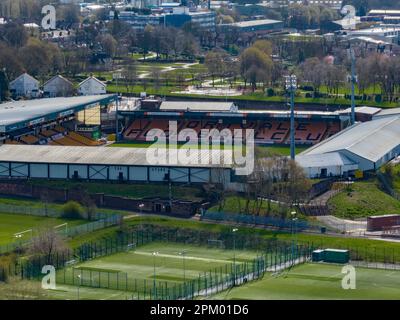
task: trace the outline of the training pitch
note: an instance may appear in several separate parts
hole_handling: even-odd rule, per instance
[[[34,235],[36,229],[58,226],[67,222],[69,227],[81,224],[85,222],[84,220],[69,220],[58,218],[54,218],[34,216],[26,215],[14,214],[0,213],[0,245],[8,244],[16,241],[14,234],[25,231],[28,231],[23,234],[22,240],[28,240],[31,236],[31,229]]]
[[[289,271],[285,271],[279,274],[266,274],[262,280],[252,282],[244,286],[238,287],[221,293],[212,297],[214,299],[226,299],[233,300],[237,299],[254,300],[258,299],[265,300],[314,300],[321,299],[325,300],[342,299],[365,300],[374,299],[400,299],[400,271],[360,268],[356,267],[356,289],[352,290],[346,290],[342,289],[342,280],[344,276],[341,272],[343,266],[339,265],[321,264],[305,264],[293,268]]]
[[[210,246],[198,246],[179,243],[160,243],[156,242],[123,252],[96,259],[67,268],[66,277],[68,281],[64,281],[64,271],[60,270],[57,275],[58,282],[57,289],[48,291],[49,297],[59,299],[77,299],[79,289],[79,299],[135,299],[140,298],[134,291],[126,290],[125,279],[129,279],[129,285],[133,287],[133,281],[136,280],[136,286],[142,288],[145,280],[150,289],[154,280],[172,285],[181,283],[185,280],[196,279],[202,274],[216,268],[222,268],[233,263],[234,256],[237,263],[254,260],[259,253],[255,251],[231,250],[220,249],[217,244]],[[90,277],[91,283],[99,284],[97,288],[87,286]],[[73,286],[70,278],[74,277]],[[70,272],[74,267],[74,273]],[[77,278],[78,274],[81,278]]]

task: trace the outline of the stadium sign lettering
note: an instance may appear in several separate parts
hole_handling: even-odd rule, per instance
[[[35,125],[41,123],[45,121],[45,118],[38,118],[40,119],[36,119],[29,122],[29,126]]]

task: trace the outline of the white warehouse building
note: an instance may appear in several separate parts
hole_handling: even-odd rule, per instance
[[[344,176],[352,173],[357,170],[366,171],[376,170],[391,160],[400,155],[400,115],[397,116],[378,118],[374,120],[362,123],[358,123],[338,133],[330,138],[319,143],[303,152],[296,157],[298,164],[303,167],[308,177],[313,178],[332,176]]]

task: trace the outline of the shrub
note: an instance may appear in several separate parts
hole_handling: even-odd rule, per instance
[[[77,202],[73,201],[68,201],[62,208],[62,213],[61,217],[65,219],[83,219],[84,217],[84,210],[82,206]]]
[[[273,88],[268,88],[266,91],[267,96],[270,97],[274,96],[275,94],[275,92]]]

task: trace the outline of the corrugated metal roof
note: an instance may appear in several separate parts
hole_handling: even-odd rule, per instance
[[[230,24],[233,26],[242,27],[250,27],[264,25],[274,24],[278,23],[282,23],[282,21],[269,19],[262,19],[258,20],[255,20],[243,21]]]
[[[160,110],[166,110],[170,111],[174,110],[185,111],[189,110],[190,111],[208,111],[213,112],[218,111],[231,112],[235,105],[231,102],[212,102],[190,101],[163,101],[160,106]]]
[[[301,155],[312,155],[328,153],[344,150],[346,150],[370,161],[375,162],[396,147],[400,145],[400,116],[377,119],[372,121],[362,123],[358,123],[342,131],[330,138],[320,143],[301,153]]]
[[[24,100],[16,101],[0,104],[0,126],[6,126],[43,117],[51,113],[66,111],[82,105],[87,105],[98,102],[104,99],[112,97],[114,95],[97,95],[95,96],[83,96],[63,98],[52,98],[29,100]]]
[[[376,113],[376,117],[384,116],[395,115],[400,115],[400,108],[389,108],[391,109],[387,109],[381,110],[377,115]]]
[[[192,154],[189,159],[187,166],[180,161],[169,161],[169,152],[166,151],[166,162],[161,155],[157,157],[158,163],[156,164],[147,159],[147,153],[150,148],[129,148],[117,147],[113,148],[107,147],[84,147],[62,146],[50,146],[8,145],[4,145],[0,147],[0,162],[11,162],[63,164],[122,165],[153,166],[196,167],[232,167],[228,164],[223,164],[225,159],[229,159],[233,152],[229,150],[199,150],[197,157]],[[222,165],[210,163],[214,156],[220,157]]]
[[[300,166],[305,167],[322,167],[339,166],[352,165],[356,165],[356,163],[352,161],[348,158],[338,152],[330,152],[332,153],[317,154],[303,155],[299,155],[296,157],[296,161]]]

